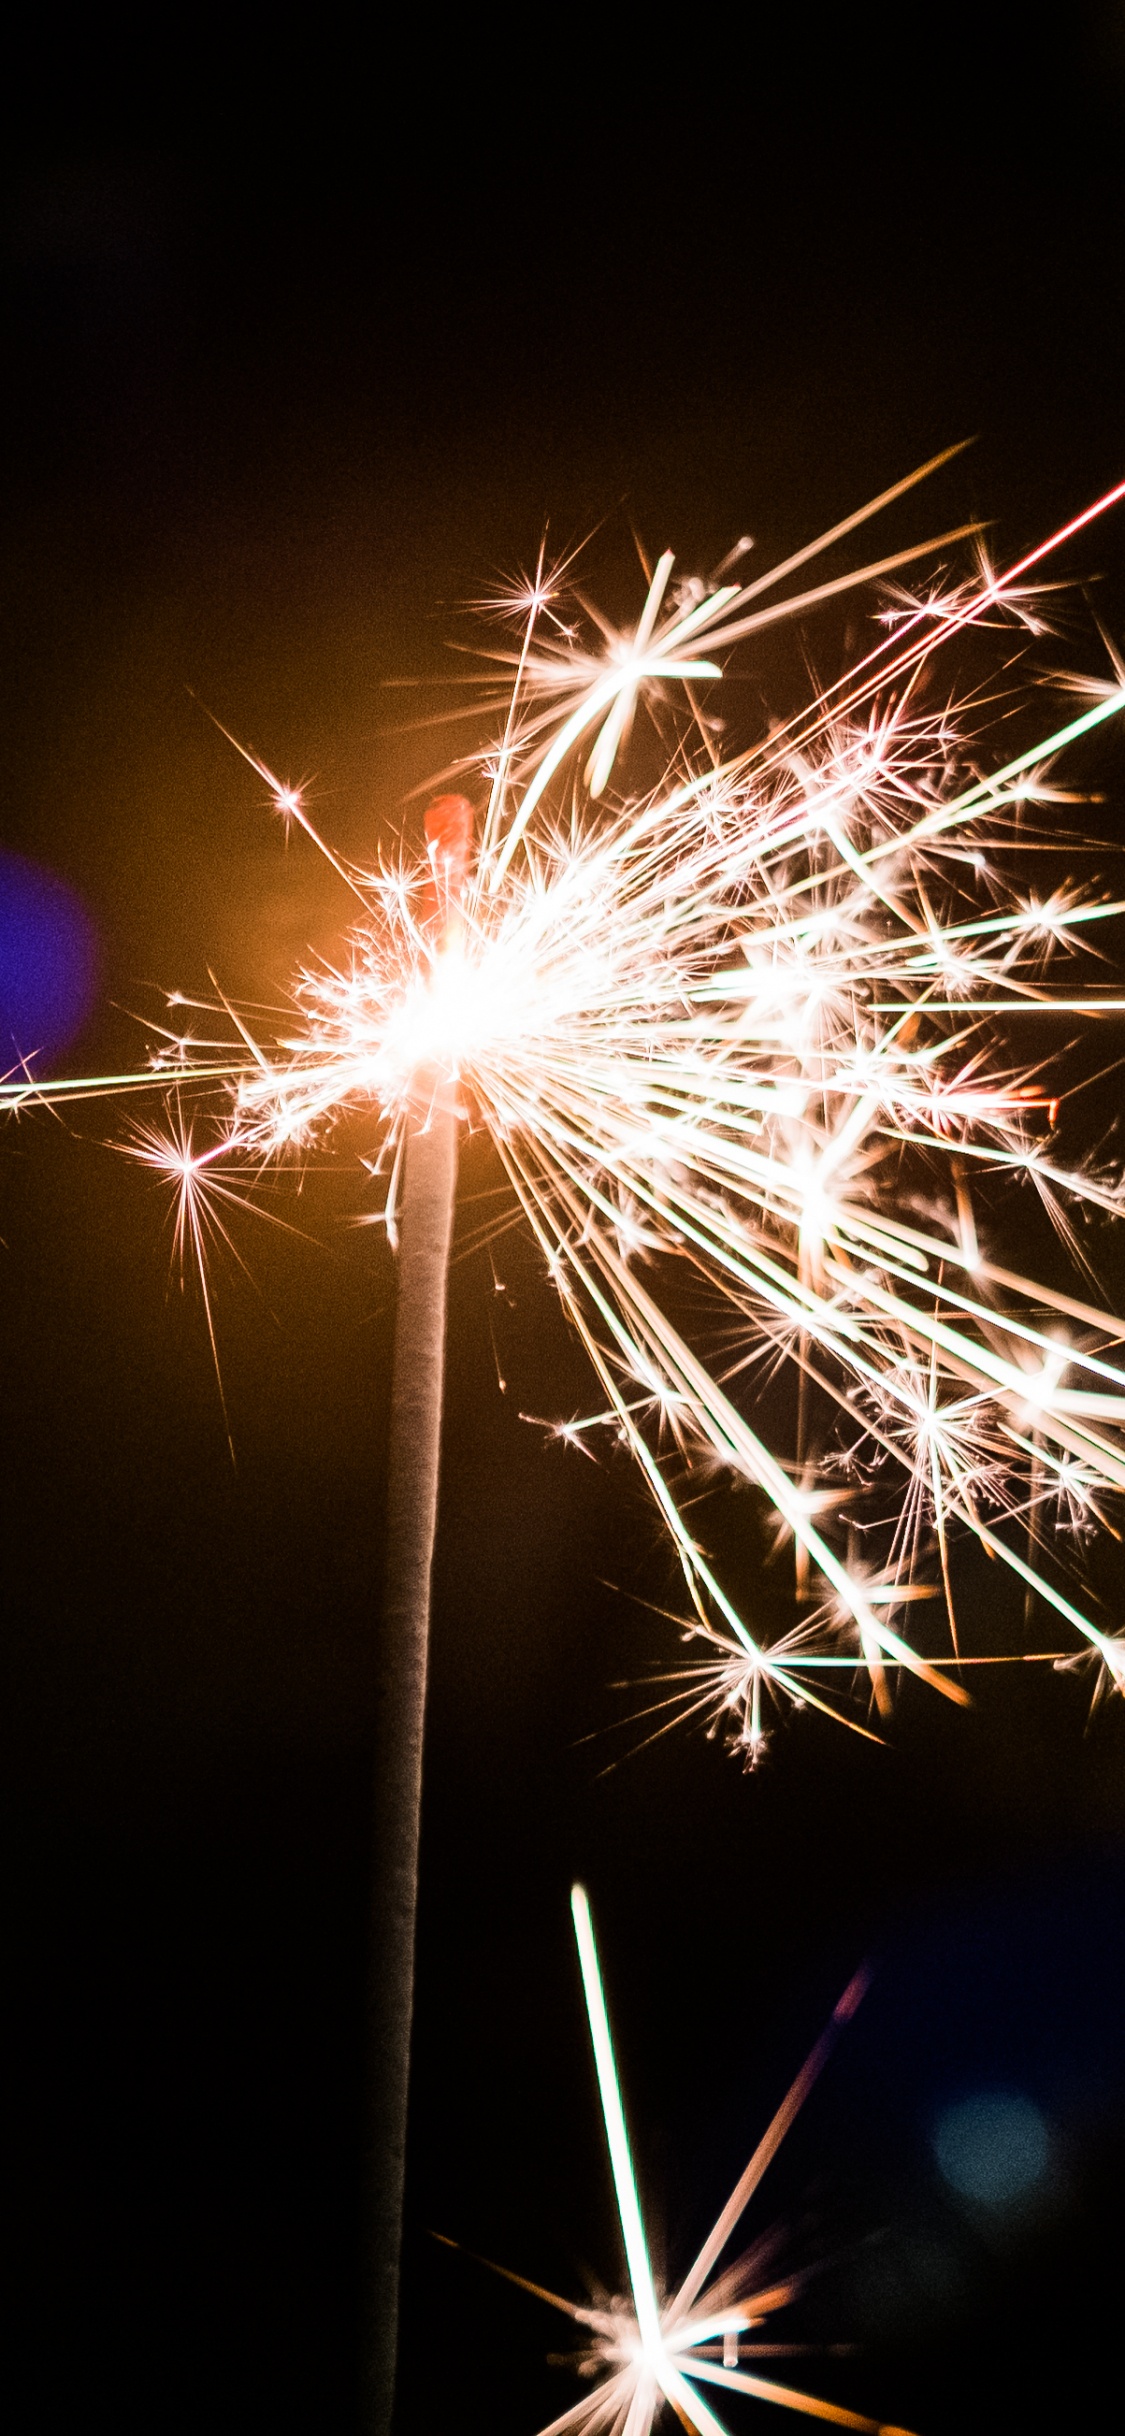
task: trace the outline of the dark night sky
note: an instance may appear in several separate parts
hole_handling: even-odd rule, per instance
[[[78,889],[102,936],[102,996],[72,1062],[130,1062],[166,982],[266,998],[341,911],[311,859],[281,840],[193,694],[316,794],[323,822],[358,852],[446,748],[400,726],[392,678],[444,675],[463,603],[535,551],[545,516],[562,543],[606,520],[592,559],[624,611],[630,525],[704,569],[746,529],[766,556],[796,545],[948,441],[978,435],[921,512],[994,518],[1001,553],[1028,545],[1125,473],[1125,30],[1113,8],[1066,11],[1049,40],[1008,12],[729,22],[663,50],[635,19],[375,31],[354,51],[314,25],[232,59],[227,30],[185,19],[165,66],[102,26],[85,54],[29,56],[5,103],[2,839]],[[578,2296],[585,2268],[620,2277],[565,1901],[584,1873],[600,1924],[645,2187],[671,2268],[688,2257],[858,1959],[879,1958],[875,1988],[759,2204],[826,2264],[802,2331],[863,2346],[808,2379],[928,2436],[1086,2421],[1120,2308],[1125,1721],[1073,1676],[997,1674],[967,1720],[908,1688],[885,1752],[801,1718],[751,1781],[708,1741],[684,1735],[632,1759],[623,1693],[669,1645],[636,1599],[675,1595],[666,1553],[630,1473],[551,1449],[518,1415],[579,1410],[588,1388],[528,1244],[501,1245],[502,1297],[479,1254],[455,1268],[429,1749],[401,2430],[531,2431],[569,2401],[558,2320],[427,2237],[430,2226]],[[215,1289],[238,1470],[229,1462],[198,1305],[171,1287],[162,1204],[93,1111],[70,1129],[40,1117],[6,1136],[0,1178],[5,1544],[7,2074],[20,2288],[5,2423],[32,2436],[92,2410],[122,2431],[351,2431],[355,2380],[368,1773],[393,1275],[350,1174],[312,1178],[297,1215],[308,1242],[255,1229]],[[1055,2166],[1037,2210],[988,2222],[952,2201],[929,2146],[940,2109],[989,2088],[1023,2093],[1053,2126]],[[1125,635],[1125,528],[1118,517],[1065,562]],[[1122,746],[1107,739],[1083,774],[1108,788],[1106,838],[1121,837]],[[462,1165],[466,1232],[498,1180],[479,1141]],[[1066,648],[1098,665],[1082,611]]]

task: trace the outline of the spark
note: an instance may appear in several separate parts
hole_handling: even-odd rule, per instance
[[[956,543],[962,531],[814,583],[811,563],[944,460],[936,460],[751,582],[686,577],[662,554],[630,623],[571,604],[569,565],[521,579],[502,738],[475,765],[484,810],[478,849],[458,903],[429,857],[345,863],[313,827],[303,795],[239,745],[278,810],[324,854],[352,896],[354,921],[336,956],[305,963],[275,1037],[227,1000],[175,1001],[145,1073],[2,1086],[8,1109],[129,1089],[169,1094],[170,1115],[133,1141],[173,1190],[179,1244],[203,1273],[228,1172],[251,1197],[263,1177],[324,1149],[346,1116],[367,1128],[360,1165],[387,1185],[380,1216],[393,1246],[401,1148],[408,1111],[439,1091],[486,1133],[597,1381],[594,1411],[550,1426],[560,1443],[590,1452],[600,1433],[629,1450],[658,1509],[684,1574],[694,1646],[686,1693],[754,1763],[767,1746],[767,1715],[788,1703],[862,1721],[863,1698],[881,1713],[903,1672],[964,1702],[953,1602],[957,1545],[972,1539],[1013,1576],[1013,1594],[1063,1615],[1102,1681],[1122,1682],[1119,1647],[1059,1563],[1110,1518],[1125,1481],[1125,1379],[1113,1317],[1001,1262],[993,1235],[1021,1193],[1084,1263],[1080,1227],[1122,1215],[1122,1184],[1091,1156],[1067,1157],[1057,1125],[1064,1079],[1020,1050],[1026,1018],[1115,1022],[1125,998],[1083,981],[1082,958],[1107,955],[1123,896],[1073,879],[1021,880],[1032,810],[1060,754],[1125,710],[1125,684],[1084,682],[1085,707],[990,770],[980,736],[962,741],[947,701],[926,707],[939,655],[1006,621],[1036,625],[1027,579],[1056,546],[1125,494],[1123,484],[1003,573],[987,559],[968,580],[935,576],[914,608],[897,606],[868,653],[799,711],[718,761],[696,699],[759,630]],[[748,1486],[794,1554],[800,1626],[779,1634],[735,1595],[687,1515],[717,1476]],[[643,705],[677,729],[666,774],[630,792],[620,774]],[[216,1134],[198,1150],[179,1113],[185,1091],[226,1089]],[[753,1388],[779,1372],[794,1381],[791,1412]]]
[[[144,1120],[135,1123],[125,1145],[128,1155],[171,1187],[174,1249],[181,1275],[189,1264],[198,1277],[203,1300],[206,1328],[216,1375],[228,1444],[233,1460],[234,1447],[223,1384],[209,1277],[209,1254],[216,1237],[235,1250],[223,1218],[223,1205],[232,1206],[240,1198],[216,1169],[228,1145],[225,1131],[201,1148],[197,1148],[193,1123],[176,1103],[162,1128]]]
[[[694,2436],[727,2436],[702,2386],[741,2395],[870,2436],[906,2436],[906,2432],[762,2374],[764,2362],[802,2347],[767,2339],[772,2318],[800,2292],[802,2277],[776,2271],[774,2241],[761,2241],[732,2267],[715,2274],[751,2199],[821,2071],[840,2031],[855,2012],[866,1987],[866,1973],[859,1973],[842,1996],[827,2027],[774,2117],[682,2284],[672,2295],[662,2296],[655,2280],[629,2140],[595,1934],[586,1890],[572,1889],[572,1914],[615,2198],[629,2281],[629,2296],[580,2306],[504,2269],[498,2271],[559,2310],[589,2335],[587,2347],[573,2362],[592,2389],[540,2434],[547,2436],[649,2436],[665,2401]]]

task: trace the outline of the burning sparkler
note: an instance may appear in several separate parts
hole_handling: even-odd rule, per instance
[[[1070,1628],[1115,1682],[1125,1680],[1123,1646],[1057,1581],[1041,1539],[1074,1516],[1083,1530],[1125,1483],[1125,1372],[1113,1357],[1122,1332],[1096,1305],[1001,1266],[981,1230],[980,1189],[1000,1177],[1033,1188],[1064,1234],[1083,1213],[1118,1214],[1117,1181],[1061,1154],[1055,1124],[1060,1089],[1005,1040],[1029,1016],[1121,1013],[1125,1000],[1056,980],[1124,906],[1071,883],[1036,893],[1015,863],[1059,752],[1125,707],[1125,684],[1091,685],[1087,707],[990,774],[978,775],[949,715],[923,706],[919,681],[951,638],[1027,608],[1027,579],[1049,550],[1125,492],[1125,484],[1016,565],[893,613],[866,659],[785,726],[718,762],[695,698],[733,645],[763,626],[903,563],[908,551],[773,601],[764,596],[863,519],[857,515],[752,583],[671,588],[672,558],[658,561],[635,629],[586,648],[557,617],[543,566],[530,588],[501,739],[483,762],[490,793],[474,860],[465,798],[441,799],[424,861],[358,869],[325,845],[302,798],[247,753],[278,805],[330,859],[359,916],[338,958],[300,973],[290,1024],[267,1043],[225,1002],[177,1009],[147,1075],[6,1089],[7,1102],[165,1082],[175,1094],[226,1084],[210,1135],[146,1127],[137,1152],[175,1185],[181,1241],[199,1256],[233,1186],[321,1144],[345,1112],[369,1118],[388,1234],[397,1241],[406,1136],[463,1121],[486,1127],[602,1389],[600,1411],[565,1428],[572,1441],[609,1429],[633,1454],[675,1543],[691,1596],[695,1673],[684,1678],[686,1704],[720,1712],[749,1760],[762,1749],[766,1700],[830,1707],[858,1665],[882,1711],[897,1669],[960,1701],[949,1547],[966,1531]],[[794,1630],[772,1642],[719,1577],[683,1512],[677,1482],[712,1468],[755,1485],[794,1544],[802,1613]],[[689,720],[668,778],[639,798],[608,793],[638,699],[685,703]],[[778,1365],[797,1375],[800,1413],[789,1444],[767,1445],[746,1387]],[[952,1641],[920,1651],[900,1625],[921,1589],[945,1600]],[[704,1282],[716,1305],[710,1331],[692,1339],[669,1309],[677,1273]],[[225,1027],[207,1040],[189,1030],[201,1010]]]
[[[800,2291],[801,2275],[776,2271],[775,2242],[768,2237],[715,2276],[759,2184],[816,2080],[843,2025],[851,2018],[865,1990],[866,1974],[857,1974],[836,2007],[830,2022],[769,2125],[680,2288],[662,2299],[655,2282],[632,2158],[593,1924],[585,1889],[573,1887],[572,1913],[609,2157],[629,2281],[629,2298],[580,2306],[504,2269],[505,2277],[565,2314],[590,2340],[573,2365],[591,2381],[591,2390],[541,2432],[541,2436],[649,2436],[665,2400],[693,2436],[727,2436],[699,2385],[774,2404],[868,2436],[906,2436],[906,2432],[762,2374],[763,2364],[799,2347],[768,2339],[771,2321]]]
[[[384,1929],[402,1955],[395,2179],[401,2167],[425,1638],[436,1485],[444,1293],[458,1126],[485,1127],[599,1383],[599,1409],[564,1432],[583,1442],[608,1429],[633,1455],[677,1550],[690,1598],[691,1652],[669,1704],[722,1721],[748,1763],[762,1752],[770,1701],[834,1713],[856,1676],[881,1715],[899,1669],[962,1701],[951,1548],[967,1534],[1066,1626],[1106,1680],[1125,1687],[1125,1646],[1059,1578],[1043,1543],[1063,1528],[1079,1541],[1125,1484],[1125,1371],[1113,1357],[1123,1332],[1096,1304],[1001,1266],[984,1228],[981,1188],[998,1179],[1036,1192],[1065,1238],[1083,1214],[1120,1214],[1117,1180],[1063,1154],[1054,1122],[1061,1086],[1007,1040],[1027,1018],[1121,1013],[1125,1000],[1056,980],[1125,902],[1067,884],[1035,892],[1021,876],[1028,824],[1061,751],[1125,708],[1121,673],[1057,729],[986,772],[922,683],[951,641],[1013,618],[1037,624],[1028,579],[1055,548],[1125,494],[1124,483],[1013,566],[896,603],[867,655],[791,720],[722,758],[699,697],[746,638],[924,555],[917,547],[809,585],[801,570],[934,468],[928,466],[755,580],[675,583],[670,553],[653,569],[635,627],[583,640],[542,563],[528,589],[499,732],[468,783],[487,798],[475,857],[466,797],[435,805],[424,859],[358,866],[332,851],[300,794],[239,745],[279,811],[326,855],[356,909],[339,956],[305,966],[275,1038],[226,1002],[180,999],[145,1074],[5,1087],[7,1106],[152,1087],[169,1093],[174,1117],[133,1146],[174,1188],[181,1242],[203,1263],[209,1235],[265,1172],[304,1160],[347,1114],[364,1118],[392,1243],[405,1205],[388,1600],[412,1651],[388,1709],[405,1856]],[[718,1474],[752,1484],[795,1549],[798,1621],[774,1638],[721,1576],[686,1517],[681,1486]],[[640,794],[615,793],[617,767],[640,702],[678,728],[664,778]],[[767,1440],[758,1383],[779,1369],[797,1380],[793,1428]],[[945,1603],[949,1638],[905,1630],[906,1609],[923,1594]],[[676,1306],[680,1278],[710,1306],[689,1330]],[[212,1097],[195,1130],[180,1115],[188,1091]],[[923,545],[932,556],[974,528]]]

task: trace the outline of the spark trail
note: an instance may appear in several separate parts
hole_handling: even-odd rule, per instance
[[[229,1225],[229,1196],[325,1148],[343,1116],[362,1119],[393,1242],[403,1147],[422,1075],[468,1126],[485,1127],[598,1383],[597,1409],[560,1433],[584,1444],[606,1431],[631,1452],[675,1546],[688,1588],[690,1648],[667,1710],[718,1718],[748,1763],[763,1749],[770,1706],[792,1701],[875,1726],[903,1669],[954,1701],[965,1699],[955,1608],[958,1541],[973,1538],[1103,1683],[1125,1684],[1125,1645],[1058,1558],[1110,1522],[1125,1479],[1125,1332],[1095,1298],[1011,1266],[997,1193],[1043,1207],[1082,1268],[1086,1226],[1120,1218],[1121,1186],[1093,1154],[1073,1156],[1058,1123],[1073,1033],[1125,1011],[1101,980],[1125,896],[1043,871],[1058,757],[1125,709],[1125,676],[1088,684],[1086,705],[1014,752],[991,753],[936,693],[942,653],[1042,625],[1029,580],[1055,547],[1125,496],[1124,483],[1008,570],[937,579],[884,614],[871,649],[792,717],[720,756],[701,701],[762,629],[896,573],[924,550],[896,551],[810,583],[811,562],[935,468],[928,466],[752,582],[677,582],[670,554],[659,559],[631,630],[569,610],[542,562],[522,604],[523,632],[495,658],[508,683],[497,736],[460,779],[484,806],[477,854],[452,919],[441,855],[355,865],[326,846],[299,795],[247,752],[276,805],[330,858],[353,907],[338,956],[305,965],[275,1037],[220,998],[178,1011],[143,1074],[5,1086],[7,1107],[145,1088],[171,1095],[169,1126],[146,1124],[138,1154],[168,1173],[182,1242],[203,1260],[212,1220]],[[732,1588],[687,1518],[687,1497],[720,1476],[749,1484],[794,1552],[797,1602],[790,1629],[769,1631],[743,1583]],[[662,779],[630,792],[620,771],[642,705],[676,735]],[[178,1112],[190,1091],[204,1106],[189,1134]],[[962,528],[924,546],[945,556]]]
[[[615,2197],[629,2280],[629,2296],[581,2306],[501,2268],[502,2274],[563,2313],[587,2334],[587,2347],[573,2362],[591,2389],[539,2436],[649,2436],[666,2401],[693,2436],[727,2436],[709,2398],[715,2390],[772,2404],[868,2436],[907,2436],[907,2432],[792,2386],[762,2368],[795,2347],[771,2338],[772,2321],[801,2290],[802,2276],[777,2271],[775,2240],[767,2238],[716,2275],[755,2191],[830,2055],[836,2037],[861,2001],[867,1977],[857,1974],[766,2131],[680,2288],[663,2298],[655,2282],[626,2122],[594,1928],[585,1889],[572,1888],[572,1913]]]

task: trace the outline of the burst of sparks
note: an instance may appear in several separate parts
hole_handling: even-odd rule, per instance
[[[775,2240],[763,2239],[725,2271],[715,2273],[768,2166],[822,2069],[839,2030],[852,2016],[867,1984],[862,1973],[848,1986],[825,2031],[768,2127],[682,2284],[673,2294],[662,2298],[655,2283],[626,2123],[592,1917],[584,1888],[572,1889],[572,1912],[613,2184],[629,2280],[629,2297],[579,2306],[517,2275],[508,2278],[552,2305],[588,2334],[587,2348],[573,2360],[580,2375],[591,2380],[591,2390],[540,2433],[547,2436],[649,2436],[665,2401],[694,2436],[725,2436],[725,2431],[701,2386],[767,2402],[869,2436],[906,2436],[906,2432],[762,2374],[764,2363],[800,2347],[768,2339],[771,2320],[797,2295],[803,2278],[774,2268]]]
[[[921,689],[938,651],[980,626],[1031,621],[1026,579],[1056,545],[1125,493],[1124,484],[1013,566],[898,606],[865,657],[795,717],[721,760],[696,697],[747,635],[922,554],[902,551],[793,592],[796,573],[908,487],[905,482],[754,581],[676,584],[665,552],[631,631],[564,624],[544,561],[525,590],[500,740],[476,764],[489,789],[478,855],[456,908],[442,867],[404,862],[361,870],[325,845],[300,794],[240,746],[279,810],[326,854],[360,910],[337,960],[309,964],[295,982],[290,1023],[268,1041],[228,1002],[174,1003],[147,1074],[5,1087],[7,1105],[135,1087],[227,1087],[211,1137],[150,1129],[140,1153],[173,1181],[181,1237],[202,1264],[229,1161],[240,1175],[308,1154],[347,1112],[368,1119],[391,1240],[407,1112],[440,1088],[488,1133],[598,1380],[603,1410],[560,1431],[578,1445],[604,1424],[631,1450],[676,1546],[691,1596],[694,1651],[670,1704],[719,1716],[750,1763],[763,1748],[770,1699],[830,1709],[858,1669],[879,1712],[900,1669],[963,1701],[950,1548],[967,1533],[1125,1686],[1125,1644],[1060,1583],[1050,1544],[1066,1531],[1079,1546],[1125,1486],[1125,1372],[1113,1356],[1124,1332],[1094,1304],[1001,1266],[986,1235],[989,1186],[1033,1192],[1071,1246],[1083,1218],[1120,1214],[1117,1177],[1062,1152],[1056,1122],[1061,1088],[1018,1048],[1022,1021],[1125,1011],[1125,996],[1058,981],[1125,910],[1125,902],[1074,884],[1029,888],[1018,857],[1059,753],[1125,708],[1125,684],[1090,684],[1085,708],[990,772]],[[794,1547],[800,1620],[779,1638],[736,1603],[686,1517],[683,1489],[718,1472],[753,1485]],[[666,778],[639,795],[614,790],[615,771],[639,702],[680,721]],[[797,1381],[795,1425],[779,1446],[755,1388],[781,1367]],[[906,1636],[904,1608],[927,1593],[947,1609],[948,1642]],[[711,1316],[689,1331],[675,1305],[677,1280],[710,1298]]]

